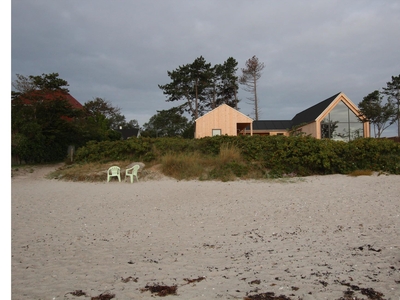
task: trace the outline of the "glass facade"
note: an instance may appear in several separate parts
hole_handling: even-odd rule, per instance
[[[329,138],[335,140],[348,141],[356,139],[364,136],[363,123],[358,116],[353,113],[346,105],[345,103],[341,101],[334,107],[331,111],[321,122],[321,138]]]

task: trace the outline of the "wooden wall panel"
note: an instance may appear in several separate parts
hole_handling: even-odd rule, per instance
[[[221,134],[224,135],[237,136],[237,123],[245,123],[252,124],[252,119],[243,114],[227,105],[224,104],[209,112],[196,120],[196,127],[195,138],[200,138],[208,136],[212,136],[212,129],[221,129]]]

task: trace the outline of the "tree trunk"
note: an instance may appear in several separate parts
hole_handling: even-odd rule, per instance
[[[257,81],[255,77],[254,78],[254,103],[255,107],[254,105],[255,115],[255,119],[257,122],[259,117],[258,114],[258,106],[257,89]]]

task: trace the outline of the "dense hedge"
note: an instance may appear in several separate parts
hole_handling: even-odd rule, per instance
[[[260,136],[218,136],[199,139],[163,138],[146,138],[130,139],[126,141],[108,142],[91,142],[77,151],[75,158],[76,162],[84,162],[128,160],[143,161],[147,162],[155,160],[168,153],[179,153],[198,152],[204,155],[215,156],[219,154],[221,145],[228,144],[241,150],[242,155],[251,168],[258,168],[270,174],[282,175],[291,173],[301,176],[315,174],[346,174],[356,170],[367,170],[388,172],[394,174],[400,174],[400,144],[388,139],[363,138],[348,142],[343,142],[324,139],[320,140],[310,137]]]

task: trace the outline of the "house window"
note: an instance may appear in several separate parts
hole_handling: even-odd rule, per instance
[[[362,121],[345,105],[341,100],[330,112],[321,122],[321,138],[328,138],[336,140],[349,141],[363,136],[364,134]]]
[[[212,136],[216,136],[221,135],[221,129],[212,129]]]

